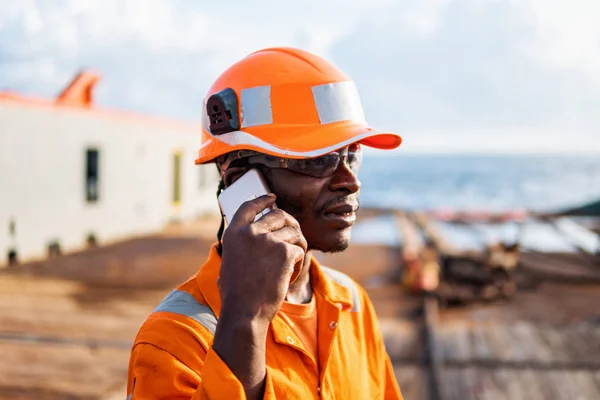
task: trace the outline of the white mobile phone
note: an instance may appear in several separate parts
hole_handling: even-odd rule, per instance
[[[234,215],[242,204],[245,202],[270,193],[270,191],[266,182],[259,171],[255,169],[250,169],[232,184],[221,192],[218,198],[219,205],[224,216],[226,223],[229,224]],[[272,210],[272,208],[267,208],[255,216],[255,221]]]

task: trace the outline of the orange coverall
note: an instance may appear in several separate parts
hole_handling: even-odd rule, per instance
[[[310,272],[317,309],[318,368],[294,332],[278,314],[272,322],[267,337],[265,399],[309,399],[313,398],[336,399],[403,399],[389,357],[386,351],[374,309],[364,290],[346,275],[322,266],[313,257]],[[209,257],[198,273],[169,294],[142,325],[134,342],[130,359],[128,377],[128,399],[245,399],[243,385],[212,348],[213,335],[221,305],[217,283],[221,260],[214,245],[211,250]]]

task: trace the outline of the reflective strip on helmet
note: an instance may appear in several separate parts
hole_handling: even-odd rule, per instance
[[[321,124],[326,124],[345,121],[352,121],[360,123],[366,123],[365,117],[358,91],[353,81],[345,81],[318,85],[311,88],[313,96],[314,106],[316,110]],[[264,85],[243,89],[240,94],[241,128],[273,124],[273,115],[275,111],[271,102],[271,85]],[[202,117],[202,126],[210,133],[210,123],[204,102]]]
[[[272,145],[254,136],[243,131],[238,131],[230,132],[208,140],[202,143],[200,150],[204,147],[212,144],[214,140],[220,141],[230,146],[251,146],[278,154],[284,157],[299,157],[308,158],[317,157],[326,154],[354,143],[359,142],[363,139],[369,137],[379,134],[380,132],[371,130],[330,146],[309,151],[293,151],[280,148]]]
[[[313,96],[321,124],[325,124],[346,121],[365,122],[365,117],[361,102],[360,97],[354,82],[349,81],[339,82],[324,84],[312,87]]]
[[[271,85],[267,85],[261,86],[241,90],[241,124],[242,128],[268,124],[272,124],[273,120],[272,106],[270,97],[271,93]]]
[[[178,290],[174,290],[166,296],[153,312],[169,312],[186,316],[195,320],[207,329],[210,333],[214,334],[217,323],[217,318],[209,306],[200,303],[190,294],[186,292]]]

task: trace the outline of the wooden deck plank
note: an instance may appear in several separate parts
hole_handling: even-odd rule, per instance
[[[545,343],[540,340],[540,329],[534,325],[523,321],[520,321],[510,325],[513,333],[516,340],[523,344],[522,348],[523,350],[523,358],[527,360],[540,361],[552,361],[553,359],[552,349],[548,347]]]
[[[104,390],[123,386],[125,382],[130,349],[92,348],[83,346],[38,344],[32,343],[14,343],[0,342],[0,353],[2,357],[0,364],[0,398],[94,398]],[[27,394],[34,394],[38,397],[31,397]]]
[[[504,398],[504,395],[501,390],[498,386],[496,381],[494,378],[494,370],[475,369],[480,386],[479,388],[480,392],[474,397],[478,400],[500,400]]]
[[[460,399],[463,392],[464,391],[461,387],[462,383],[461,376],[461,371],[456,368],[442,368],[441,373],[440,391],[441,391],[443,400],[451,400]]]
[[[597,391],[600,392],[600,371],[595,371],[592,375]]]
[[[409,360],[415,362],[420,361],[423,357],[422,351],[423,345],[420,330],[418,325],[413,323],[405,322],[390,318],[380,320],[380,324],[387,352],[392,360]]]
[[[445,359],[462,360],[467,360],[471,358],[473,352],[468,329],[467,324],[463,323],[458,323],[448,327],[441,325],[439,329],[440,335],[444,337],[444,341],[445,345],[443,354]]]
[[[477,324],[472,324],[470,331],[470,336],[472,343],[473,353],[473,358],[480,359],[493,359],[494,357],[493,350],[489,342],[487,331],[485,325]]]
[[[497,359],[510,360],[515,358],[512,354],[514,350],[513,339],[510,335],[510,327],[505,324],[494,324],[493,328],[488,331],[488,338],[490,345],[493,350],[494,355]]]
[[[503,395],[502,399],[509,399],[513,400],[522,398],[522,391],[521,387],[520,382],[516,379],[517,371],[510,370],[506,369],[498,369],[493,371],[493,378],[500,393],[504,394]]]
[[[394,368],[395,375],[401,389],[404,398],[407,399],[424,400],[428,400],[426,376],[424,369],[420,367],[409,367],[401,366]]]
[[[576,387],[578,388],[579,397],[586,399],[600,399],[600,388],[596,386],[593,372],[585,371],[577,371],[571,373],[572,378]]]
[[[569,350],[566,336],[560,330],[553,327],[547,327],[539,330],[540,337],[540,341],[544,342],[548,348],[552,350],[552,355],[554,360],[563,362],[570,361],[572,356],[570,350]]]

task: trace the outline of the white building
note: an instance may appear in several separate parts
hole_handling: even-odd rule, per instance
[[[59,246],[62,252],[81,249],[92,236],[100,243],[158,231],[174,219],[184,220],[219,211],[215,195],[218,180],[215,165],[197,166],[193,164],[200,142],[200,128],[123,112],[102,110],[93,106],[91,93],[98,76],[85,72],[78,75],[56,100],[37,100],[0,92],[0,234],[1,266],[6,264],[11,254],[22,261],[47,257],[49,248]]]

